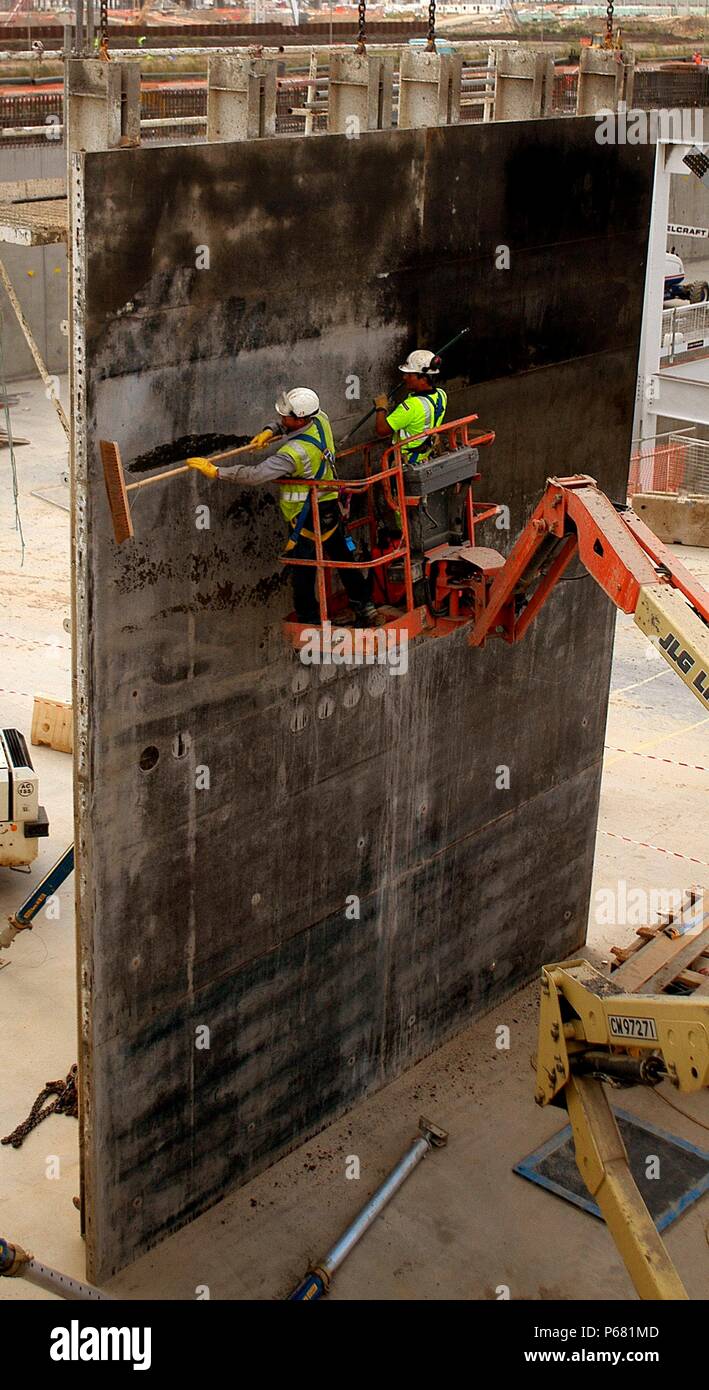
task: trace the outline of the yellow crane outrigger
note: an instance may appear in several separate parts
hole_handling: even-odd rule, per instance
[[[543,967],[538,1041],[536,1102],[540,1105],[554,1104],[566,1108],[572,1130],[577,1166],[585,1185],[599,1208],[641,1299],[687,1299],[687,1294],[632,1175],[626,1150],[603,1084],[654,1086],[666,1078],[681,1092],[693,1093],[709,1086],[709,994],[702,988],[692,996],[628,992],[584,959]],[[709,914],[686,932],[689,950],[700,954],[709,937]]]

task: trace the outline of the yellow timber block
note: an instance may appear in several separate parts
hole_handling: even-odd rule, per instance
[[[72,753],[73,746],[72,706],[68,703],[35,695],[31,731],[31,742],[33,746],[46,745],[63,752]]]

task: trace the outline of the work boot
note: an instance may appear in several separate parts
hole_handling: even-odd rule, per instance
[[[351,605],[354,615],[354,625],[357,627],[367,627],[376,625],[378,615],[377,609],[373,603],[370,601],[362,605]]]

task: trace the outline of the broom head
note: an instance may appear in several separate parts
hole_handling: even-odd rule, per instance
[[[122,462],[118,445],[115,441],[101,440],[99,443],[108,502],[112,519],[114,535],[117,545],[133,537],[134,531],[129,506]]]

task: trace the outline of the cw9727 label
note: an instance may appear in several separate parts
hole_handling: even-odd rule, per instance
[[[657,1032],[654,1019],[647,1017],[635,1017],[620,1015],[609,1015],[609,1027],[612,1036],[624,1039],[657,1040]]]

